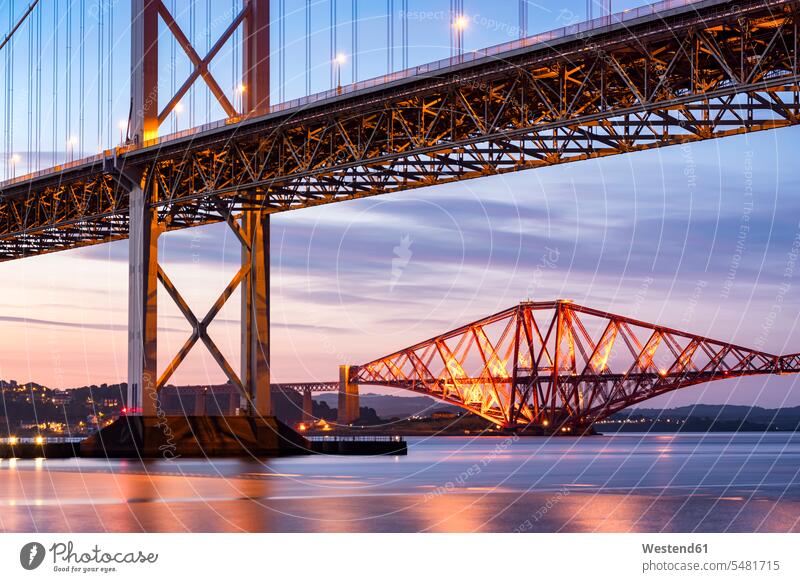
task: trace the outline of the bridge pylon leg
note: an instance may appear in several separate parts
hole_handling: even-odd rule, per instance
[[[128,328],[129,332],[127,405],[131,412],[140,412],[144,415],[156,414],[158,400],[157,339],[158,239],[162,229],[157,220],[157,212],[149,207],[145,191],[137,183],[130,192],[129,277],[129,315]]]
[[[241,229],[248,245],[242,245],[242,267],[250,266],[242,282],[241,345],[242,380],[249,398],[248,413],[257,416],[270,416],[272,412],[270,389],[270,308],[269,304],[270,286],[270,218],[266,212],[248,211],[241,216]]]

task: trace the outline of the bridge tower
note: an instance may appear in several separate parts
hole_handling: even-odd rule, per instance
[[[129,327],[128,408],[145,416],[155,415],[159,407],[158,393],[198,340],[204,343],[229,380],[240,389],[249,415],[270,416],[269,277],[270,233],[265,194],[250,192],[260,203],[251,205],[237,216],[223,210],[229,225],[241,244],[241,267],[207,315],[201,319],[196,317],[158,263],[158,237],[169,228],[169,214],[159,211],[159,186],[157,180],[149,180],[145,171],[134,172],[119,166],[118,172],[129,193],[130,212],[129,233]],[[270,32],[269,0],[246,0],[242,12],[236,16],[204,58],[200,56],[161,0],[132,0],[131,109],[129,139],[140,145],[157,138],[159,128],[196,81],[202,78],[229,118],[262,114],[268,110],[270,86],[269,71]],[[157,367],[157,293],[159,280],[192,326],[192,334],[164,372],[159,375]],[[177,92],[159,110],[158,58],[159,18],[163,21],[193,64],[193,71]],[[242,292],[241,319],[241,369],[239,375],[226,360],[207,333],[207,327],[239,284]],[[211,74],[208,65],[239,27],[243,27],[242,58],[243,67],[241,111],[237,111]]]

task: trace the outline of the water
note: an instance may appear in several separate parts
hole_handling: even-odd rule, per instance
[[[512,531],[575,532],[800,531],[800,434],[718,434],[651,435],[632,434],[582,438],[439,437],[410,439],[408,457],[302,457],[266,460],[179,460],[174,461],[22,460],[0,462],[0,531],[232,531],[323,532]]]

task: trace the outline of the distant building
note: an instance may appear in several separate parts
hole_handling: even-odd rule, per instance
[[[162,389],[159,395],[161,406],[165,414],[174,415],[205,416],[234,416],[240,407],[240,393],[238,389],[230,384],[210,386],[187,386],[181,387],[167,386]]]
[[[460,417],[461,415],[460,413],[443,411],[439,411],[431,413],[431,418],[434,420],[453,420]]]
[[[58,406],[62,406],[66,404],[70,401],[71,397],[70,393],[64,390],[54,390],[51,396],[53,404]]]

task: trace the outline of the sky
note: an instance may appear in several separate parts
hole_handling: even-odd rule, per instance
[[[334,380],[338,364],[365,362],[525,300],[571,299],[581,304],[776,353],[800,352],[800,275],[795,264],[800,243],[800,169],[795,165],[800,129],[791,128],[576,163],[275,215],[272,219],[272,343],[273,381]],[[54,388],[126,380],[127,242],[116,243],[0,264],[0,378],[38,381]],[[160,263],[199,315],[203,315],[238,267],[239,248],[225,224],[166,234],[160,242]],[[647,406],[677,406],[696,402],[800,406],[800,386],[793,376],[718,382],[679,391],[648,402]],[[159,294],[159,357],[162,369],[189,334],[188,326],[163,290]],[[209,331],[231,361],[238,362],[238,296],[236,292]],[[225,381],[202,346],[197,346],[172,381],[178,384]],[[464,11],[491,15],[505,9],[508,24],[516,19],[516,2],[467,2]],[[488,31],[476,25],[466,31],[488,44],[504,40],[496,25]],[[287,69],[304,70],[305,59],[290,52]],[[377,56],[386,66],[386,52]]]

